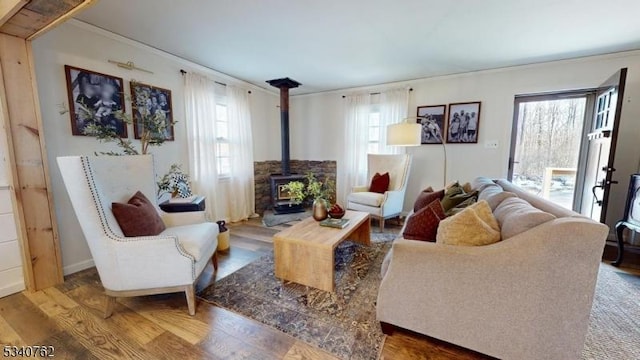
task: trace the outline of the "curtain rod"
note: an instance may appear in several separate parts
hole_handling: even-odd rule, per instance
[[[214,80],[214,83],[218,84],[222,86],[227,86],[227,84],[217,81]],[[186,71],[182,69],[179,70],[182,75],[188,74],[187,73],[187,71]],[[251,94],[251,90],[248,90],[248,93]]]
[[[373,93],[368,94],[370,95],[379,95],[382,93],[380,92],[375,92]],[[411,88],[407,89],[411,92],[413,91],[413,88]],[[346,95],[342,95],[342,98],[346,98]]]

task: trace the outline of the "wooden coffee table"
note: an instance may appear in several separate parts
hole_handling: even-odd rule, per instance
[[[335,249],[342,241],[349,240],[370,246],[370,218],[368,213],[355,211],[347,211],[344,218],[351,220],[344,229],[338,229],[320,226],[318,222],[310,217],[293,226],[274,235],[274,250],[275,276],[280,279],[314,287],[323,290],[333,292],[335,287],[334,270],[334,257]]]

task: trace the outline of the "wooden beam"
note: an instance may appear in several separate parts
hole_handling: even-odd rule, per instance
[[[2,69],[8,115],[9,132],[13,146],[15,171],[17,175],[16,190],[17,203],[22,207],[30,260],[23,266],[31,266],[33,270],[33,289],[41,289],[63,282],[62,266],[48,171],[42,123],[40,118],[37,91],[34,80],[35,75],[30,50],[31,43],[26,40],[0,33],[0,65]],[[37,128],[37,132],[29,130]]]
[[[21,203],[17,201],[16,185],[18,181],[14,151],[13,150],[14,146],[12,141],[11,132],[9,121],[8,106],[6,100],[6,94],[4,86],[4,79],[1,66],[0,67],[0,126],[5,132],[7,148],[7,156],[10,174],[8,178],[10,189],[14,218],[16,222],[16,229],[18,236],[18,241],[21,249],[22,257],[22,265],[25,285],[28,290],[35,290],[33,269],[30,265],[31,259],[27,236],[23,210]]]
[[[70,19],[72,17],[98,2],[98,0],[85,0],[78,5],[61,16],[58,17],[47,25],[28,37],[27,40],[32,40],[63,23]]]
[[[0,3],[0,27],[4,24],[11,18],[29,2],[29,0],[2,0]]]

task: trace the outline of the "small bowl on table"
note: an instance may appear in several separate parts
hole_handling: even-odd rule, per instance
[[[347,211],[343,210],[339,212],[329,212],[328,214],[330,218],[335,219],[339,219],[343,218],[346,212]]]

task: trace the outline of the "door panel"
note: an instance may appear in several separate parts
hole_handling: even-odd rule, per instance
[[[592,129],[588,136],[587,157],[581,213],[597,221],[604,223],[606,222],[607,209],[611,186],[616,183],[613,179],[615,153],[617,142],[618,130],[622,108],[627,69],[623,68],[611,77],[597,89]]]

